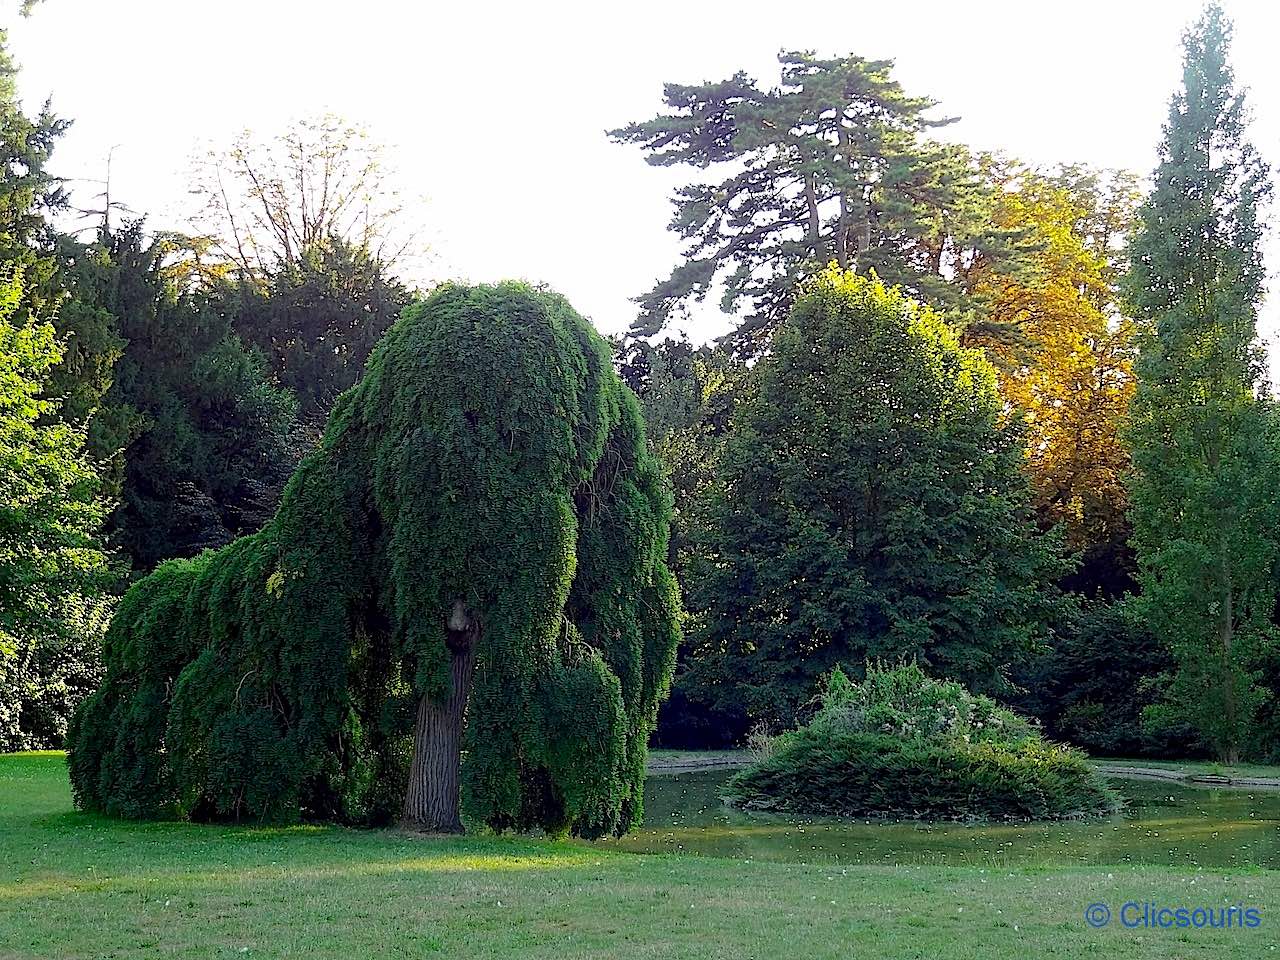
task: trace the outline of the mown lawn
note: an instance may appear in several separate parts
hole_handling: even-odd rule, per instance
[[[1063,870],[920,867],[838,867],[624,854],[596,845],[499,838],[449,839],[323,827],[258,828],[117,822],[73,810],[61,754],[0,756],[0,957],[291,957],[360,959],[377,957],[666,958],[1010,958],[1123,957],[1179,958],[1280,957],[1280,883],[1271,871],[1199,872],[1125,866]],[[1167,931],[1088,928],[1081,913],[1093,900],[1118,905],[1130,899],[1191,906],[1241,903],[1261,909],[1264,923],[1258,929]]]

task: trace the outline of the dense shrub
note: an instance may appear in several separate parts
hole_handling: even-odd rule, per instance
[[[448,697],[456,653],[448,626],[450,608],[463,603],[479,624],[466,718],[461,788],[464,815],[497,828],[533,826],[592,835],[622,831],[640,818],[646,744],[673,668],[679,604],[665,561],[669,498],[647,447],[636,401],[615,376],[602,340],[561,297],[518,284],[490,287],[447,286],[407,312],[376,348],[362,381],[339,399],[319,448],[305,459],[286,487],[278,512],[262,531],[194,559],[168,561],[126,594],[105,639],[105,683],[78,711],[69,737],[72,785],[81,805],[123,815],[290,819],[302,816],[369,822],[392,818],[404,798],[414,719],[420,705]]]
[[[863,682],[855,683],[838,667],[826,678],[820,711],[813,722],[816,727],[847,733],[885,734],[907,740],[962,740],[966,742],[988,742],[1016,746],[1038,735],[1035,728],[1025,720],[1000,707],[989,697],[971,694],[958,682],[931,680],[916,663],[912,662],[889,668],[877,663],[869,665]]]
[[[837,668],[828,680],[820,710],[809,725],[780,736],[771,752],[729,781],[727,801],[751,809],[843,816],[938,820],[1053,819],[1101,815],[1117,809],[1117,798],[1079,751],[1045,741],[1032,725],[984,697],[971,695],[958,684],[931,680],[914,664],[891,668],[870,665],[866,682],[853,683]]]

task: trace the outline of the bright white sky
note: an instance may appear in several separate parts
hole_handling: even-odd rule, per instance
[[[218,4],[155,0],[46,0],[29,19],[7,16],[28,110],[50,95],[58,114],[76,121],[56,153],[55,173],[74,178],[102,177],[107,153],[114,144],[113,194],[160,227],[180,225],[191,208],[185,178],[200,143],[225,142],[246,126],[266,137],[298,117],[328,111],[369,126],[374,137],[388,144],[409,190],[428,199],[418,210],[435,255],[434,276],[481,280],[519,277],[552,284],[607,333],[624,329],[635,314],[629,299],[647,290],[677,260],[677,242],[667,231],[670,189],[688,174],[648,167],[637,148],[612,144],[603,132],[659,111],[663,81],[719,80],[740,68],[772,84],[779,49],[814,49],[820,54],[891,58],[906,91],[940,100],[942,114],[962,117],[947,135],[1041,165],[1070,161],[1150,172],[1170,96],[1180,78],[1180,31],[1198,15],[1200,0],[1119,0],[844,3],[673,2],[552,4],[464,2],[441,4],[386,0],[219,0]],[[1271,0],[1226,0],[1236,24],[1236,78],[1251,89],[1255,142],[1272,165],[1280,166],[1280,5]],[[729,324],[714,308],[700,312],[688,331],[696,340],[720,334]],[[1262,331],[1271,342],[1280,327],[1280,311],[1268,307]],[[77,190],[86,207],[97,187],[82,183]],[[1270,244],[1272,275],[1280,264],[1280,242]]]

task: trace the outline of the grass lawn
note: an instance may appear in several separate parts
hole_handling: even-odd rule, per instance
[[[498,838],[445,839],[327,827],[262,828],[112,821],[73,810],[61,754],[0,755],[0,959],[113,957],[482,958],[860,958],[1181,958],[1280,957],[1280,878],[1268,870],[1196,872],[1133,866],[1054,870],[898,866],[840,867],[624,854],[599,845]],[[1243,904],[1260,908],[1264,922],[1257,929],[1141,930],[1088,928],[1081,913],[1094,900],[1118,906],[1129,900],[1157,900],[1162,906]]]

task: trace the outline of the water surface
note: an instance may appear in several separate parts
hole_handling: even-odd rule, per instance
[[[740,859],[859,864],[863,863],[989,865],[1163,864],[1190,867],[1280,867],[1280,791],[1193,788],[1167,782],[1117,779],[1111,781],[1127,800],[1126,811],[1107,821],[972,825],[864,822],[746,813],[722,806],[720,790],[733,771],[720,770],[651,775],[646,784],[646,814],[643,826],[615,843],[621,848],[639,852],[691,853]]]

